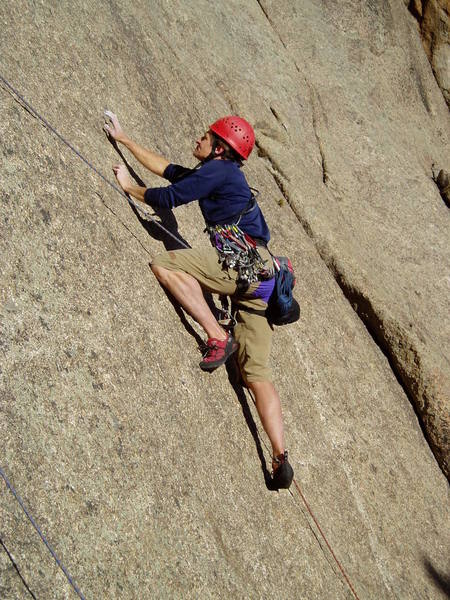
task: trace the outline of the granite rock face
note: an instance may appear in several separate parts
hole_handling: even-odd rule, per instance
[[[368,3],[358,11],[352,2],[342,5],[311,3],[301,11],[293,11],[287,4],[275,11],[271,3],[261,2],[270,23],[303,78],[316,145],[312,156],[292,144],[290,154],[285,145],[276,147],[268,137],[265,141],[265,150],[275,170],[279,184],[345,294],[377,342],[386,354],[419,414],[429,441],[445,473],[449,474],[450,387],[448,353],[450,325],[442,316],[448,312],[448,272],[450,260],[448,238],[449,215],[433,173],[448,165],[450,155],[448,143],[449,114],[418,41],[418,37],[402,4],[393,2]],[[292,141],[300,135],[305,126],[294,119],[287,123]],[[315,22],[314,36],[297,36],[309,22]],[[321,186],[323,201],[316,194]]]
[[[449,170],[448,111],[425,54],[416,25],[401,0],[372,2],[157,2],[149,3],[21,2],[1,5],[0,72],[54,127],[111,181],[110,166],[120,158],[101,132],[103,108],[113,109],[134,138],[178,162],[192,166],[192,140],[220,115],[238,112],[255,124],[257,147],[244,170],[250,182],[261,191],[260,202],[272,230],[272,251],[293,257],[303,315],[299,323],[276,331],[272,356],[273,378],[282,398],[288,445],[298,484],[359,598],[445,598],[448,575],[448,475],[449,281],[448,209],[441,195],[439,172]],[[1,229],[0,345],[2,350],[0,410],[0,463],[87,598],[354,598],[298,491],[271,494],[265,486],[263,468],[270,465],[268,446],[248,394],[232,386],[223,368],[210,375],[198,371],[199,328],[173,306],[150,272],[149,260],[175,243],[154,226],[144,226],[127,202],[25,108],[4,82],[0,87]],[[37,598],[71,598],[74,593],[2,480],[0,488],[0,598],[27,598],[26,584]],[[156,218],[193,245],[205,244],[199,208],[194,204]],[[161,183],[129,160],[149,186]]]
[[[425,50],[430,62],[436,78],[448,105],[450,108],[450,39],[449,32],[450,28],[449,24],[450,20],[450,6],[448,0],[404,0],[411,12],[416,18],[418,22]]]

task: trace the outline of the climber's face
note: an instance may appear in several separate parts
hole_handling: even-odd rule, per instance
[[[206,132],[202,137],[197,139],[195,143],[195,148],[193,152],[194,157],[201,161],[207,158],[210,154],[212,150],[212,140],[210,132]]]

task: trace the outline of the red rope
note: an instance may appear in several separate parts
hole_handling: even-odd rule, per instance
[[[360,600],[343,567],[337,558],[333,550],[321,528],[318,521],[315,516],[295,479],[292,480],[310,515],[314,522],[321,535],[327,546],[337,565],[356,600]]]
[[[350,580],[341,564],[337,558],[320,525],[317,519],[311,509],[297,482],[294,477],[293,482],[299,494],[316,526],[319,532],[326,544],[331,554],[343,576],[345,580],[356,600],[360,600]],[[248,388],[248,392],[256,408],[256,401],[253,392]],[[269,451],[267,444],[262,440],[263,443],[268,451]]]

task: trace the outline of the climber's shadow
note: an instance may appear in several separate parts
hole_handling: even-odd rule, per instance
[[[153,216],[158,218],[153,221],[148,221],[144,219],[134,205],[130,204],[134,213],[143,227],[152,238],[163,243],[166,250],[174,250],[188,247],[189,245],[180,234],[178,230],[178,224],[172,210],[160,208],[153,208],[154,213]],[[107,135],[107,138],[124,163],[130,175],[138,186],[147,187],[145,183],[128,162],[114,139]]]
[[[450,597],[450,574],[446,574],[438,571],[431,563],[428,558],[424,557],[423,558],[424,565],[430,577],[438,588],[446,594],[449,599]]]
[[[226,363],[226,367],[229,381],[241,406],[242,412],[250,432],[253,438],[261,465],[261,468],[267,489],[271,491],[276,491],[273,486],[272,478],[268,470],[257,427],[252,415],[242,383],[240,369],[236,359],[233,354]]]
[[[163,290],[174,309],[174,310],[179,318],[181,323],[187,332],[189,334],[193,337],[197,344],[199,351],[203,352],[205,345],[204,341],[187,319],[184,311],[181,307],[178,302],[171,293],[167,290],[160,284],[161,289]]]
[[[187,332],[189,334],[193,337],[197,344],[199,352],[203,354],[207,347],[204,341],[188,320],[184,311],[178,302],[170,292],[160,284],[161,288],[172,305],[183,326]],[[220,315],[220,311],[215,304],[211,294],[203,292],[205,300],[214,316],[218,319]]]
[[[154,239],[160,241],[164,244],[166,251],[181,249],[189,247],[188,242],[182,238],[178,231],[178,225],[172,210],[159,208],[153,209],[156,216],[159,217],[159,222],[154,222],[145,220],[134,205],[130,204],[131,208],[141,224],[150,236]],[[200,352],[204,351],[205,345],[202,339],[188,321],[183,310],[173,296],[162,285],[161,287],[172,305],[186,331],[195,339]],[[128,162],[113,138],[107,136],[109,141],[124,163],[130,175],[139,186],[146,187],[145,183],[139,175]],[[217,309],[213,301],[211,294],[204,294],[206,300],[213,314],[217,315]],[[171,236],[159,226],[161,225],[170,232]]]

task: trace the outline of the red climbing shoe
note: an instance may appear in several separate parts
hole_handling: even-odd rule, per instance
[[[279,489],[285,489],[289,488],[293,480],[294,472],[291,466],[288,461],[288,453],[286,449],[285,452],[273,458],[272,467],[273,465],[272,480],[272,487],[274,490]]]
[[[227,338],[224,340],[220,340],[212,338],[208,339],[206,344],[207,348],[202,361],[198,364],[202,370],[211,371],[217,368],[226,362],[230,355],[238,349],[238,345],[235,341],[231,334],[227,334]]]

